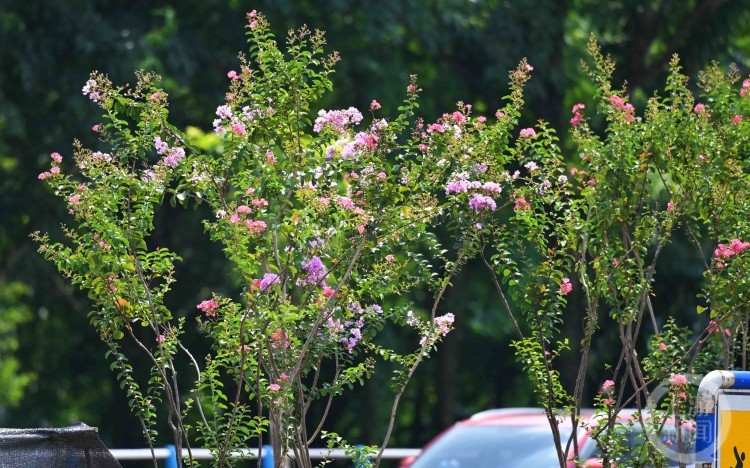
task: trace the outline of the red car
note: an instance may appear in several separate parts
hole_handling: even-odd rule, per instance
[[[402,460],[398,468],[494,468],[523,467],[542,468],[559,466],[551,430],[544,410],[535,408],[509,408],[483,411],[446,429],[426,445],[420,455]],[[585,428],[579,427],[577,431],[577,441],[579,449],[579,458],[585,467],[602,467],[597,445]],[[676,430],[673,424],[665,424],[660,436],[665,453],[672,464],[677,467]],[[631,449],[644,439],[640,424],[634,424],[628,430],[627,439]],[[566,444],[572,432],[572,426],[568,417],[559,425],[562,443]],[[582,420],[588,428],[594,425],[592,410],[582,411]],[[623,410],[620,414],[620,419],[627,419],[633,414],[632,410]],[[691,432],[686,430],[682,432],[688,442],[691,438]],[[567,464],[571,468],[577,466],[572,458]]]

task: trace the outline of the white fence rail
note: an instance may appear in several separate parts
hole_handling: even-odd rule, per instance
[[[117,460],[165,460],[165,468],[177,468],[177,455],[173,446],[162,448],[156,448],[152,450],[147,448],[123,449],[108,449]],[[273,454],[269,446],[264,446],[260,453],[258,449],[241,449],[231,455],[236,458],[261,458],[261,467],[273,468]],[[351,455],[346,454],[344,450],[339,449],[315,448],[310,448],[309,452],[311,459],[352,459]],[[401,459],[418,455],[421,451],[420,449],[404,448],[386,448],[383,454],[382,459]],[[189,451],[194,460],[209,460],[213,458],[209,450],[202,448],[194,448]],[[187,458],[189,453],[187,449],[182,449],[182,457]]]

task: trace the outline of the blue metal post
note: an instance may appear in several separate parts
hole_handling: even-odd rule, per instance
[[[165,468],[178,468],[179,465],[177,457],[176,448],[174,445],[168,445],[165,447],[169,452],[169,456],[165,460]]]
[[[261,457],[261,468],[274,468],[274,462],[273,449],[271,445],[263,445],[262,447],[261,454],[260,459]]]

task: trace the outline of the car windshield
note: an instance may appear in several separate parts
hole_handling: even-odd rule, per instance
[[[546,467],[559,466],[550,427],[544,426],[458,426],[449,431],[426,449],[410,468],[467,468]],[[570,428],[560,427],[561,437],[565,442],[570,434]]]

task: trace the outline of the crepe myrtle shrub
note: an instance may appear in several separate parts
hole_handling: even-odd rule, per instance
[[[472,234],[472,242],[487,268],[503,307],[516,330],[515,353],[533,384],[538,402],[547,410],[561,465],[579,456],[575,438],[562,440],[557,426],[567,417],[578,426],[589,364],[590,346],[598,338],[602,315],[615,325],[621,351],[617,360],[595,371],[608,376],[608,396],[597,399],[599,426],[594,435],[600,442],[605,466],[626,456],[667,463],[650,437],[637,455],[628,453],[615,434],[621,407],[636,407],[633,423],[658,439],[665,423],[681,425],[692,416],[685,382],[672,383],[675,377],[722,368],[746,368],[747,298],[747,161],[750,78],[742,80],[734,67],[725,72],[716,63],[708,67],[697,82],[697,99],[674,56],[664,93],[655,93],[641,110],[630,102],[626,88],[617,89],[610,83],[615,66],[592,39],[589,44],[590,63],[582,63],[595,87],[594,102],[575,104],[571,110],[570,130],[575,150],[573,157],[564,158],[555,132],[545,122],[517,131],[514,145],[497,144],[509,135],[485,139],[481,161],[473,161],[455,172],[448,187],[449,196],[469,197],[475,210],[488,209],[481,192],[491,186],[496,195],[491,208],[498,216],[487,216]],[[711,315],[708,328],[681,327],[651,304],[661,255],[678,229],[685,233],[704,262],[705,280],[697,312]],[[556,359],[570,350],[579,354],[580,362],[572,388],[565,387]],[[573,344],[560,331],[572,319],[581,324],[583,340]],[[640,337],[650,337],[652,354],[639,357],[635,348]],[[669,397],[659,403],[651,400],[656,387],[670,387]],[[605,128],[596,132],[589,125],[590,114],[600,114]],[[680,441],[683,455],[689,451],[688,441]],[[567,304],[570,296],[576,299],[576,311]],[[481,176],[470,171],[481,166]],[[529,66],[516,73],[532,72]]]
[[[478,252],[481,224],[493,216],[500,187],[493,178],[477,189],[472,178],[500,174],[502,161],[494,162],[483,155],[506,153],[523,103],[522,90],[530,66],[524,62],[511,75],[512,94],[492,124],[465,104],[429,123],[415,117],[420,90],[414,77],[405,84],[405,98],[394,119],[380,116],[377,99],[366,109],[316,109],[315,102],[332,88],[330,77],[339,56],[325,53],[323,34],[305,27],[289,33],[282,51],[262,15],[254,11],[247,14],[248,55],[240,54],[237,69],[228,72],[229,89],[211,124],[220,142],[214,152],[205,152],[168,121],[168,97],[154,73],[138,72],[135,86],[115,86],[104,73],[93,72],[82,93],[103,110],[101,121],[92,127],[102,141],[95,151],[75,141],[72,158],[52,152],[50,169],[38,175],[69,207],[61,241],[48,234],[34,233],[42,254],[71,282],[87,292],[92,303],[91,322],[109,348],[107,355],[151,448],[157,442],[157,416],[165,416],[177,449],[188,448],[185,463],[194,464],[191,447],[210,447],[214,466],[231,466],[236,449],[271,442],[278,468],[291,459],[299,466],[312,466],[307,448],[322,436],[330,449],[343,447],[364,463],[369,455],[377,466],[393,428],[398,402],[413,372],[452,327],[454,315],[441,309],[441,298],[465,260]],[[155,218],[169,204],[208,204],[212,215],[202,223],[210,238],[221,246],[243,289],[238,298],[213,293],[184,308],[193,314],[176,314],[165,305],[181,257],[153,237]],[[331,399],[370,377],[378,358],[392,363],[394,400],[381,447],[353,447],[340,435],[323,430]],[[416,332],[405,350],[385,348],[376,338],[388,322]],[[206,356],[190,350],[182,340],[185,330],[196,319],[211,349]],[[418,289],[432,291],[434,302],[428,311],[392,299]],[[450,250],[442,246],[434,232],[447,228]],[[323,408],[321,420],[310,421],[309,412],[314,403]],[[471,180],[471,193],[447,189]],[[148,369],[134,368],[144,355]]]

